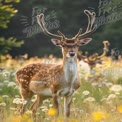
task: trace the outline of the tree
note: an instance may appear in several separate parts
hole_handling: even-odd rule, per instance
[[[0,1],[0,28],[5,28],[9,27],[7,25],[10,21],[10,19],[14,16],[17,11],[13,6],[14,3],[18,3],[20,1],[18,0],[3,0],[5,1]],[[12,47],[20,47],[23,43],[23,41],[18,41],[17,43],[16,38],[12,37],[8,37],[7,39],[3,37],[0,37],[0,58],[1,56],[2,55],[8,53],[8,51],[10,51]]]
[[[113,0],[109,1],[101,1],[99,6],[98,14],[99,21],[96,23],[101,24],[99,28],[97,29],[99,29],[95,35],[94,38],[96,39],[95,43],[96,41],[96,48],[99,47],[100,47],[100,43],[98,44],[97,42],[99,38],[100,41],[104,40],[108,40],[110,43],[110,49],[115,48],[117,48],[120,52],[120,50],[122,47],[122,42],[120,41],[122,38],[122,33],[121,35],[122,29],[121,27],[122,23],[122,1],[120,0]],[[104,18],[100,18],[99,16],[103,17]]]
[[[7,28],[7,24],[9,23],[11,18],[15,15],[16,12],[17,14],[17,11],[13,6],[12,4],[15,3],[17,3],[21,0],[3,0],[5,1],[0,0],[0,27],[5,28]]]
[[[20,47],[23,43],[23,41],[16,42],[16,39],[14,37],[10,37],[7,39],[6,39],[3,37],[1,37],[0,40],[0,56],[5,54],[9,52],[7,51],[10,51],[12,47]]]
[[[106,40],[110,41],[111,45],[112,46],[116,45],[116,48],[122,48],[122,42],[120,41],[122,37],[121,32],[122,32],[121,23],[122,16],[121,7],[122,3],[121,0],[78,0],[74,1],[68,0],[40,0],[42,1],[36,0],[27,0],[25,5],[25,0],[20,0],[22,1],[18,4],[13,5],[17,8],[18,11],[17,14],[13,17],[7,29],[8,34],[5,35],[3,29],[0,34],[3,35],[3,33],[6,37],[10,34],[8,33],[14,32],[17,38],[20,39],[24,39],[25,41],[24,46],[21,47],[21,51],[17,49],[13,50],[12,50],[11,54],[15,56],[21,53],[29,53],[30,56],[36,56],[34,55],[42,56],[47,55],[51,53],[58,56],[60,55],[59,51],[61,51],[56,47],[54,47],[51,43],[50,38],[42,33],[33,33],[37,31],[36,27],[40,25],[34,26],[38,23],[36,23],[36,19],[34,17],[38,14],[40,14],[41,10],[45,10],[44,14],[47,15],[52,15],[49,13],[53,10],[57,18],[56,19],[52,19],[52,22],[56,20],[59,20],[59,27],[50,29],[51,32],[56,34],[58,29],[59,30],[67,36],[65,37],[73,37],[78,31],[80,27],[82,28],[84,33],[87,26],[88,21],[87,16],[82,12],[86,9],[97,12],[96,13],[97,18],[98,17],[100,21],[99,22],[100,26],[98,28],[95,33],[92,34],[88,37],[93,37],[93,39],[91,43],[79,49],[83,50],[81,51],[86,51],[90,52],[90,54],[95,52],[102,53],[102,41]],[[112,20],[108,23],[106,22],[104,23],[104,19],[103,17],[103,22],[104,24],[101,24],[102,20],[99,15],[100,9],[101,7],[102,9],[101,13],[102,12],[101,16],[103,15],[111,17],[112,13],[115,16],[120,16],[120,21],[115,20],[117,19]],[[31,33],[28,33],[33,36],[27,37],[27,33],[22,33],[26,31],[25,30]],[[104,14],[103,8],[108,11]],[[102,2],[102,6],[100,6],[100,2]],[[115,11],[115,7],[117,8],[117,12]],[[35,23],[33,25],[33,19]],[[35,50],[36,47],[36,52]]]

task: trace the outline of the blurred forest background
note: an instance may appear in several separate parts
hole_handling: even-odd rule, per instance
[[[86,9],[87,9],[91,11],[95,11],[98,19],[98,27],[97,31],[90,36],[88,36],[93,38],[93,39],[91,43],[79,49],[83,51],[89,51],[87,52],[92,53],[96,52],[100,53],[102,52],[102,48],[103,46],[102,41],[107,40],[110,42],[111,46],[110,45],[110,50],[116,47],[119,51],[119,53],[122,53],[122,40],[121,42],[122,36],[122,1],[120,0],[78,0],[74,1],[68,0],[27,0],[29,1],[21,0],[0,0],[0,56],[9,52],[13,57],[27,53],[29,54],[29,57],[34,56],[36,56],[41,57],[46,55],[53,54],[58,57],[61,56],[60,49],[54,46],[51,42],[51,38],[47,36],[42,33],[38,24],[37,25],[36,16],[37,15],[43,12],[45,15],[45,20],[47,24],[47,28],[53,33],[57,34],[57,30],[60,30],[67,37],[72,37],[78,32],[79,28],[82,28],[84,33],[87,26],[88,19],[86,15],[82,12]],[[106,22],[104,18],[107,18],[107,16],[111,16],[112,14],[113,18],[109,18]],[[20,47],[18,48],[15,47]]]

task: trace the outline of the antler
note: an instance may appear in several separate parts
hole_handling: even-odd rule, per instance
[[[87,63],[97,61],[99,59],[100,59],[105,56],[108,51],[108,46],[110,45],[109,41],[103,41],[104,46],[103,51],[103,52],[100,56],[96,53],[92,55],[87,57],[88,56],[82,56],[82,59],[86,62],[84,59],[87,59]]]
[[[83,38],[92,33],[97,29],[97,25],[96,25],[93,27],[95,20],[95,16],[96,16],[95,12],[91,12],[87,10],[84,10],[84,12],[88,17],[88,25],[86,30],[87,31],[82,34],[81,35],[82,30],[81,27],[78,33],[76,34],[75,38]],[[59,30],[57,31],[59,35],[53,34],[48,31],[45,25],[46,25],[44,19],[44,14],[42,13],[39,15],[37,15],[37,21],[40,26],[41,26],[43,32],[48,35],[54,38],[61,39],[61,38],[65,38],[64,34],[62,34]]]
[[[59,31],[58,30],[59,35],[57,35],[50,33],[47,29],[45,25],[46,25],[44,19],[44,14],[42,13],[39,15],[37,15],[37,21],[41,28],[43,32],[49,36],[54,37],[52,38],[62,39],[60,38],[65,38],[65,36]]]
[[[97,57],[97,58],[101,58],[105,56],[108,51],[109,51],[108,48],[110,44],[109,41],[103,41],[104,46],[103,50],[103,54]]]
[[[81,33],[81,28],[78,33],[75,37],[76,38],[83,38],[92,33],[97,29],[97,25],[96,25],[93,27],[95,20],[95,16],[96,16],[95,12],[91,12],[87,10],[84,10],[84,12],[88,17],[88,25],[86,30],[87,31],[82,34]]]

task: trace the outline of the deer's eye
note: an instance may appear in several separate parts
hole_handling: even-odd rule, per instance
[[[64,48],[66,48],[66,46],[64,45],[61,46]]]

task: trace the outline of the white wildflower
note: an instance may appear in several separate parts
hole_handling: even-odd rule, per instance
[[[107,97],[106,101],[108,102],[111,101],[116,98],[116,95],[115,94],[111,94]]]
[[[115,92],[116,95],[120,95],[120,93],[119,92]]]
[[[50,121],[50,118],[44,118],[45,121]]]
[[[37,100],[37,96],[34,96],[31,101],[34,102]]]
[[[49,109],[45,108],[41,110],[44,112],[48,112],[48,110]]]
[[[14,88],[14,89],[19,90],[19,86],[16,85]]]
[[[90,85],[94,86],[98,86],[98,83],[94,82]]]
[[[47,109],[47,106],[42,106],[39,108],[43,109]]]
[[[103,98],[100,100],[101,102],[106,101],[107,98],[103,97],[105,98]]]
[[[110,94],[106,99],[106,103],[108,104],[112,104],[113,100],[117,97],[116,96],[115,94]]]
[[[15,95],[15,98],[20,98],[20,96],[19,95]]]
[[[0,106],[5,107],[6,105],[6,103],[2,102],[1,104],[0,102]]]
[[[26,104],[28,102],[26,100],[19,98],[15,98],[13,101],[13,103],[18,104]]]
[[[83,113],[85,111],[82,109],[78,112]]]
[[[111,87],[113,84],[114,83],[108,82],[107,83],[103,83],[108,87]]]
[[[53,104],[50,104],[49,106],[50,108],[53,107]]]
[[[5,77],[7,77],[10,73],[11,72],[5,71],[4,71],[2,75]]]
[[[74,104],[75,101],[76,99],[74,96],[72,100]]]
[[[75,111],[75,108],[71,108],[70,111]]]
[[[0,83],[0,87],[3,87],[4,83]]]
[[[32,111],[28,110],[27,109],[26,114],[32,114]]]
[[[79,111],[79,108],[74,108],[75,111]]]
[[[51,100],[47,99],[43,101],[43,104],[50,103],[50,101]]]
[[[36,100],[37,99],[32,99],[31,102],[35,102]]]
[[[9,81],[8,80],[4,80],[4,82],[6,85]]]
[[[12,107],[9,109],[15,111],[17,109]]]
[[[8,98],[10,96],[6,95],[2,95],[3,98]]]
[[[85,99],[84,98],[84,102],[94,102],[95,100],[95,98],[93,97],[89,97]]]
[[[82,94],[86,96],[90,94],[91,93],[87,90],[83,91]]]
[[[14,82],[9,82],[8,85],[8,87],[11,87],[16,86],[16,83]]]
[[[122,91],[122,86],[120,85],[114,85],[109,89],[114,92],[118,92]]]

